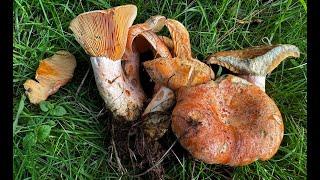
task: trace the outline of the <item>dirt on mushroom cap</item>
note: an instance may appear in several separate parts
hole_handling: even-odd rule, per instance
[[[213,81],[204,84],[189,88],[183,88],[178,91],[177,104],[173,110],[172,119],[172,128],[183,147],[187,149],[194,157],[210,164],[225,164],[233,166],[240,166],[249,164],[259,159],[264,160],[270,159],[277,151],[282,140],[284,128],[280,111],[272,99],[256,86],[243,79],[230,75],[226,75],[215,82]]]

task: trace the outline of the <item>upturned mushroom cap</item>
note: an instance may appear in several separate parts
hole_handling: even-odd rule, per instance
[[[173,90],[177,89],[181,87],[192,86],[204,83],[214,78],[214,73],[210,67],[204,63],[196,59],[192,58],[191,47],[189,38],[189,34],[186,28],[179,22],[175,20],[167,19],[165,24],[168,28],[172,37],[174,58],[159,58],[149,61],[144,62],[143,65],[153,81],[154,81],[168,87]]]
[[[214,78],[214,74],[211,68],[210,68],[205,64],[199,61],[192,61],[182,58],[175,57],[177,58],[166,59],[168,58],[160,58],[150,61],[144,62],[144,66],[152,80],[163,85],[168,87],[173,90],[183,87],[192,86],[204,83]]]
[[[128,32],[129,28],[132,24],[137,14],[137,7],[134,5],[125,5],[103,10],[98,10],[84,13],[79,15],[74,19],[72,21],[69,28],[73,31],[78,42],[90,56],[95,57],[107,57],[112,60],[119,60],[124,53],[126,45]]]
[[[172,114],[172,130],[179,139],[182,146],[190,152],[192,156],[206,163],[213,164],[224,164],[232,166],[241,166],[249,164],[257,160],[267,160],[274,156],[278,150],[284,134],[284,127],[280,111],[273,100],[264,92],[256,86],[241,78],[231,75],[226,75],[215,81],[209,81],[208,83],[188,88],[182,88],[178,90],[177,103]]]
[[[141,24],[136,24],[129,28],[129,34],[127,42],[127,48],[129,48],[129,50],[132,50],[132,45],[134,40],[137,36],[141,34],[143,35],[143,32],[147,32],[150,31],[155,32],[159,32],[164,26],[164,24],[166,19],[164,16],[156,15],[157,16],[152,16],[143,23]],[[136,43],[139,45],[143,47],[143,45],[146,43],[144,42],[142,43]],[[148,43],[147,42],[145,46],[148,47]],[[147,37],[144,38],[148,38],[148,36],[149,35],[144,35],[147,36]],[[143,48],[139,48],[142,50],[143,52]],[[147,39],[149,42],[151,41]],[[142,41],[141,39],[140,41]],[[145,49],[147,49],[146,47]]]
[[[215,64],[220,65],[230,70],[235,73],[247,75],[247,74],[259,76],[264,76],[270,73],[284,60],[289,57],[299,57],[300,55],[299,49],[296,46],[287,44],[278,44],[280,45],[261,46],[248,48],[240,50],[235,50],[218,52],[211,55],[207,58],[207,64]]]
[[[189,34],[186,28],[178,21],[171,19],[167,19],[165,24],[169,31],[173,42],[174,52],[174,57],[179,57],[183,58],[192,59],[192,54],[190,41],[189,36]]]
[[[66,51],[58,51],[51,57],[45,59],[41,61],[37,70],[35,78],[37,81],[29,79],[24,83],[24,87],[27,95],[31,103],[36,104],[47,99],[49,95],[56,93],[60,87],[66,84],[73,77],[73,73],[76,66],[76,60],[74,56],[70,53]]]

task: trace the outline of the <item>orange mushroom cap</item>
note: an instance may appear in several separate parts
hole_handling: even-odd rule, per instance
[[[214,74],[211,68],[205,64],[199,61],[192,61],[182,58],[175,58],[170,59],[164,58],[160,58],[150,61],[143,62],[146,70],[150,76],[152,80],[163,85],[168,87],[171,89],[175,90],[181,87],[193,86],[204,83],[214,78]]]
[[[165,24],[168,28],[172,37],[173,49],[174,58],[159,58],[149,61],[144,62],[143,65],[153,81],[154,81],[170,88],[171,89],[175,90],[181,87],[192,86],[204,83],[214,78],[214,73],[210,67],[204,63],[196,59],[192,58],[191,47],[190,43],[189,34],[186,28],[179,22],[171,19],[167,19]]]
[[[128,31],[133,22],[136,17],[137,13],[137,7],[134,5],[124,5],[104,10],[99,10],[83,13],[79,15],[71,21],[69,28],[73,31],[78,42],[90,56],[95,57],[99,57],[101,56],[110,58],[112,60],[118,60],[124,55],[127,39]]]
[[[177,103],[172,114],[172,129],[180,141],[181,145],[191,153],[193,157],[210,164],[224,164],[232,166],[241,166],[249,164],[259,159],[264,160],[270,159],[278,150],[284,134],[284,127],[280,111],[273,100],[264,92],[259,88],[243,79],[232,75],[222,76],[222,77],[215,81],[209,81],[208,83],[188,88],[181,88],[178,92]]]
[[[37,81],[29,79],[24,83],[24,87],[27,95],[31,103],[36,104],[47,99],[49,95],[56,93],[60,87],[66,84],[73,77],[73,73],[76,66],[76,60],[74,56],[70,53],[66,51],[58,51],[51,57],[45,59],[41,61],[37,70],[35,78]]]

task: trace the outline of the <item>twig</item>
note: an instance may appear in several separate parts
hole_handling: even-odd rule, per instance
[[[76,92],[76,96],[77,96],[84,83],[84,82],[87,77],[90,70],[90,69],[89,67],[84,77],[81,82],[79,87],[78,88]]]

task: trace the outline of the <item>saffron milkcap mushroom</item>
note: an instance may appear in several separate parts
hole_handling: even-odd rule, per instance
[[[159,58],[149,61],[144,62],[143,65],[153,81],[154,81],[168,87],[173,90],[175,90],[181,87],[192,86],[204,83],[214,78],[214,73],[210,67],[204,63],[192,57],[190,41],[188,32],[186,28],[179,22],[171,19],[167,19],[165,23],[169,30],[172,38],[174,48],[173,53],[174,58]]]
[[[164,57],[149,61],[143,62],[144,66],[152,80],[163,85],[154,97],[145,110],[142,117],[149,117],[145,128],[148,135],[154,139],[160,138],[166,131],[169,124],[170,115],[167,111],[175,104],[175,96],[173,90],[186,86],[190,86],[202,83],[214,78],[214,74],[210,67],[196,59],[192,58],[191,48],[188,31],[186,29],[182,24],[175,20],[167,19],[165,23],[169,30],[172,37],[172,41],[170,38],[164,36],[160,36],[161,40],[172,50],[172,54],[177,57],[172,58],[170,57]],[[164,87],[168,85],[168,89]]]
[[[231,75],[223,75],[215,81],[210,81],[206,83],[192,87],[179,89],[177,93],[177,103],[172,114],[172,130],[179,139],[182,146],[190,152],[193,157],[206,163],[211,164],[221,164],[233,166],[241,166],[249,164],[257,160],[267,160],[274,156],[278,149],[282,140],[284,132],[284,127],[280,111],[273,100],[263,91],[255,85],[241,78]]]
[[[40,102],[45,100],[51,95],[57,92],[60,87],[63,86],[72,79],[74,70],[76,66],[76,60],[74,56],[70,52],[66,51],[57,51],[54,55],[41,61],[38,68],[36,72],[35,80],[28,79],[24,84],[24,86],[27,95],[31,103],[36,104],[40,103]]]
[[[139,116],[142,109],[145,98],[143,91],[139,87],[138,82],[130,81],[126,75],[122,67],[122,60],[126,47],[129,28],[132,24],[137,14],[137,9],[135,5],[124,5],[104,10],[98,10],[84,13],[79,15],[71,21],[69,28],[72,30],[78,42],[91,57],[90,58],[96,82],[99,92],[105,103],[107,108],[112,112],[114,118],[119,120],[130,121],[136,120]]]
[[[139,85],[139,89],[143,91],[141,86],[139,74],[140,60],[140,54],[150,49],[154,50],[158,54],[159,54],[163,57],[170,57],[171,55],[168,49],[162,41],[158,37],[155,33],[159,28],[163,27],[163,23],[165,17],[157,15],[159,16],[153,16],[146,21],[145,23],[139,24],[134,25],[129,28],[127,43],[125,52],[123,58],[125,60],[123,64],[125,74],[126,74],[129,80],[133,84]],[[154,23],[150,23],[150,21],[153,22]]]
[[[207,58],[207,63],[220,65],[230,70],[235,73],[239,74],[239,76],[255,84],[265,91],[265,81],[266,75],[271,73],[282,61],[289,57],[299,57],[300,55],[299,49],[296,46],[287,44],[280,44],[278,45],[273,45],[253,47],[248,48],[241,50],[235,50],[218,52],[211,55]]]
[[[174,49],[174,47],[172,39],[166,36],[159,36],[159,38],[163,41],[170,51]]]
[[[136,24],[130,27],[129,32],[126,52],[131,52],[142,53],[152,49],[155,53],[155,55],[166,58],[171,58],[172,56],[164,41],[158,36],[154,33],[159,31],[163,28],[166,17],[158,15],[151,17],[145,22],[141,24]],[[143,113],[142,118],[144,122],[144,131],[150,140],[155,140],[163,136],[169,127],[170,123],[170,113],[166,112],[175,104],[175,97],[173,91],[166,87],[157,85],[155,85],[159,88],[155,88],[155,94]],[[129,69],[130,64],[125,63],[125,69]]]

